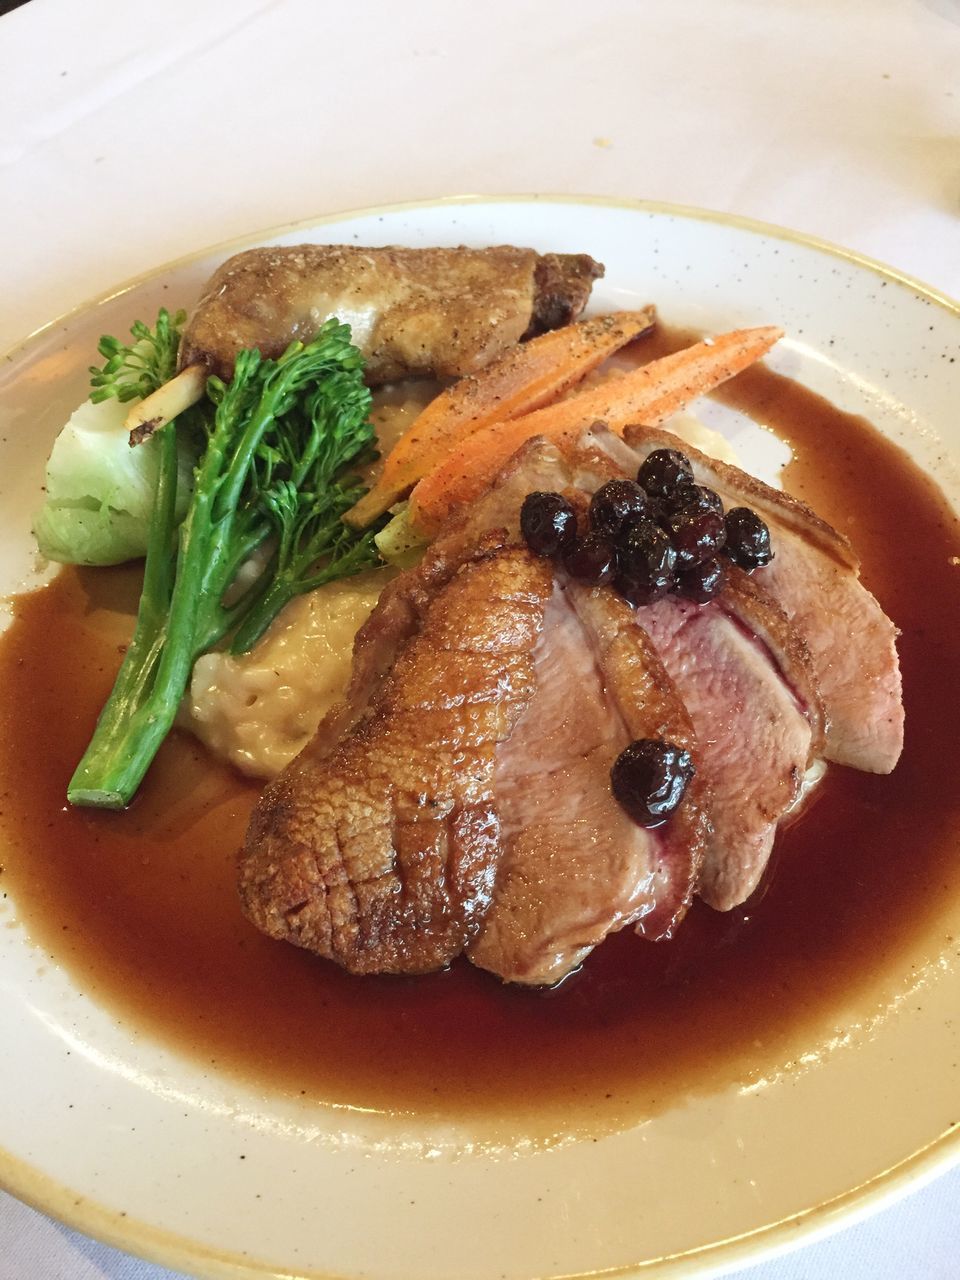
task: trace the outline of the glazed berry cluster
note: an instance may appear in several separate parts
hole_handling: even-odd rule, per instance
[[[695,483],[689,458],[675,449],[662,449],[652,452],[641,465],[636,480],[620,479],[607,482],[593,495],[589,510],[589,528],[581,534],[574,507],[558,493],[536,492],[527,496],[520,511],[521,532],[535,554],[559,559],[574,577],[596,585],[611,584],[632,605],[648,604],[672,592],[697,603],[707,603],[721,591],[726,581],[726,560],[749,572],[769,563],[773,555],[768,525],[752,510],[741,506],[725,512],[718,493]]]

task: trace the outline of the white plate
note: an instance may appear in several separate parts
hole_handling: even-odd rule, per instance
[[[490,1279],[594,1273],[697,1274],[789,1245],[928,1175],[960,1151],[951,1123],[960,1091],[960,980],[952,938],[960,936],[960,901],[951,904],[893,973],[880,973],[803,1045],[782,1045],[783,1067],[746,1086],[707,1091],[621,1132],[564,1139],[564,1118],[556,1115],[552,1142],[521,1136],[490,1144],[476,1127],[298,1104],[217,1076],[113,1019],[30,943],[9,900],[3,902],[0,1085],[0,1176],[8,1189],[85,1231],[175,1267],[218,1276],[252,1274]],[[608,266],[594,303],[604,309],[655,300],[671,322],[711,330],[775,320],[788,332],[772,363],[846,408],[865,413],[889,436],[904,443],[956,501],[958,438],[960,308],[934,292],[867,261],[776,229],[684,210],[596,201],[511,199],[455,201],[338,216],[251,238],[247,243],[317,240],[418,244],[528,243],[544,250],[591,252]],[[232,244],[173,265],[47,327],[9,357],[0,381],[0,499],[3,511],[0,590],[23,583],[30,567],[29,516],[36,504],[42,463],[65,406],[82,400],[96,337],[154,313],[158,303],[187,304]]]

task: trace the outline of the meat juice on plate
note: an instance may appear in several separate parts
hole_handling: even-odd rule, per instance
[[[649,945],[627,931],[609,938],[561,987],[543,991],[506,987],[461,961],[442,973],[416,978],[350,977],[328,963],[260,935],[239,912],[235,860],[258,788],[215,761],[188,735],[173,735],[132,808],[120,814],[74,810],[63,804],[65,786],[110,685],[140,586],[137,570],[64,570],[50,588],[17,601],[15,622],[0,642],[0,819],[9,845],[2,879],[33,939],[73,973],[78,984],[143,1028],[222,1070],[316,1100],[449,1115],[562,1113],[572,1125],[577,1108],[627,1121],[691,1090],[754,1077],[782,1065],[794,1040],[900,956],[957,887],[954,857],[957,805],[939,784],[942,762],[951,757],[960,690],[937,673],[956,669],[960,641],[942,620],[960,615],[960,586],[954,564],[956,522],[929,479],[866,424],[769,371],[757,367],[731,384],[722,398],[766,421],[795,449],[784,485],[847,533],[863,560],[863,580],[898,626],[908,730],[903,758],[888,778],[832,766],[809,806],[779,834],[773,862],[753,899],[727,914],[696,903],[672,941]]]

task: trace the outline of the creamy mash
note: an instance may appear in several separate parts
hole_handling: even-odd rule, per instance
[[[307,744],[324,714],[343,696],[350,675],[353,637],[371,611],[393,570],[383,569],[343,579],[295,600],[283,610],[259,644],[249,653],[238,658],[222,652],[203,655],[195,665],[184,711],[187,725],[210,749],[248,775],[272,777]]]

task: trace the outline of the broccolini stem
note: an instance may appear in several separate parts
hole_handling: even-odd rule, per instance
[[[104,709],[93,738],[67,790],[70,803],[112,808],[125,807],[132,799],[154,757],[171,728],[198,652],[196,636],[208,634],[212,612],[211,601],[218,603],[223,588],[217,579],[216,566],[224,560],[213,544],[210,514],[216,489],[200,487],[210,457],[209,453],[201,470],[191,507],[180,531],[180,546],[173,588],[155,626],[144,626],[144,638],[150,638],[150,651],[132,644],[114,691]],[[129,664],[130,680],[124,679]],[[155,611],[147,610],[151,622]]]
[[[143,586],[134,633],[111,693],[100,714],[94,734],[68,786],[68,800],[75,804],[121,809],[131,798],[120,780],[127,764],[129,719],[143,699],[155,673],[163,642],[170,597],[175,550],[175,514],[178,470],[175,428],[171,423],[157,433],[155,447],[160,453],[154,502],[149,533]]]
[[[71,803],[117,808],[128,805],[173,723],[198,652],[197,637],[210,633],[226,585],[222,580],[227,565],[222,543],[229,537],[230,515],[215,528],[212,513],[224,464],[226,432],[220,428],[228,415],[218,412],[218,422],[200,466],[190,507],[180,530],[180,542],[172,588],[162,610],[158,635],[153,637],[157,649],[136,679],[137,654],[131,659],[131,695],[115,703],[111,694],[92,741],[67,791]],[[154,576],[148,551],[147,576]],[[171,423],[164,431],[175,429]]]

